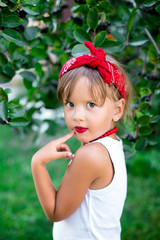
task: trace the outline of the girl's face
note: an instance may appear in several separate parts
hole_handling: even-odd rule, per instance
[[[75,135],[76,137],[83,145],[97,138],[103,134],[107,131],[112,129],[114,127],[114,123],[113,119],[115,111],[115,105],[112,101],[107,98],[102,106],[100,100],[95,101],[90,93],[88,78],[86,77],[80,77],[76,83],[69,100],[66,102],[64,98],[64,112],[66,124],[70,131],[75,130],[76,134]]]

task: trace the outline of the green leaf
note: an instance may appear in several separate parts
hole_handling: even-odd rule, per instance
[[[151,118],[151,123],[156,123],[160,122],[160,115],[156,115]]]
[[[21,117],[25,115],[25,109],[24,109],[21,107],[16,107],[8,109],[10,110],[9,113],[10,118],[14,118]]]
[[[66,63],[66,60],[67,62],[69,57],[67,53],[65,53],[62,55],[61,56],[59,59],[60,64],[63,65]]]
[[[38,27],[27,27],[24,32],[24,35],[27,40],[30,41],[36,38],[39,32],[39,31]]]
[[[89,11],[87,17],[87,23],[90,28],[91,29],[95,30],[97,28],[98,22],[98,17],[99,19],[98,15],[98,11],[97,8],[93,8],[89,9]]]
[[[124,35],[123,35],[117,31],[111,31],[111,33],[116,40],[120,43],[125,43],[126,40]]]
[[[29,14],[35,16],[39,14],[39,10],[38,7],[36,7],[32,5],[26,4],[27,5],[23,5],[21,6],[24,11]]]
[[[3,67],[3,73],[7,75],[11,78],[13,78],[13,77],[15,74],[15,70],[12,68],[11,63],[9,63]]]
[[[47,58],[48,55],[47,54],[45,49],[37,48],[33,48],[30,50],[30,54],[39,60],[45,60],[43,59]]]
[[[104,41],[106,37],[106,31],[102,31],[100,32],[96,35],[96,36],[94,40],[94,45],[96,48],[101,46],[101,45]]]
[[[8,97],[5,91],[1,88],[0,89],[0,102],[4,101],[7,102],[8,102]]]
[[[84,54],[89,54],[90,52],[88,48],[84,46],[86,45],[83,44],[78,44],[74,46],[72,50],[72,54],[71,52],[72,56],[76,57]]]
[[[24,50],[20,49],[17,48],[14,52],[12,56],[12,60],[16,60],[21,66],[26,63],[28,62],[28,58]]]
[[[92,7],[96,5],[96,1],[94,0],[86,0],[86,3],[90,6]]]
[[[0,27],[2,25],[3,21],[3,17],[1,9],[0,10]]]
[[[138,110],[135,112],[137,119],[138,119],[143,116],[144,116],[144,113],[142,111]]]
[[[98,8],[98,12],[102,12],[103,14],[103,12],[107,15],[114,14],[112,13],[116,10],[115,9],[112,5],[110,5],[108,1],[103,1],[96,7]]]
[[[9,5],[9,11],[11,12],[15,12],[17,9],[17,4],[11,4],[13,5]]]
[[[44,76],[44,72],[42,66],[38,61],[35,66],[35,70],[38,74],[40,77]]]
[[[5,65],[8,63],[8,60],[6,56],[2,53],[0,53],[0,66]]]
[[[17,117],[19,118],[15,118],[10,121],[9,124],[10,125],[13,127],[25,127],[30,123],[26,118],[22,117]]]
[[[7,88],[4,90],[6,94],[8,94],[12,93],[12,90],[9,88]]]
[[[123,139],[124,148],[125,152],[133,152],[134,150],[134,143],[124,138]]]
[[[149,109],[150,105],[148,102],[143,102],[145,103],[141,103],[138,107],[142,110],[146,110]]]
[[[39,47],[41,43],[40,38],[36,38],[32,40],[29,44],[29,45],[32,51],[32,48],[39,48]]]
[[[2,33],[2,35],[5,39],[15,43],[17,44],[21,44],[22,43],[22,39],[20,34],[18,34],[20,33],[16,31],[11,29],[5,29]]]
[[[56,35],[54,35],[51,33],[43,33],[42,35],[41,33],[41,38],[44,40],[47,45],[51,45],[52,47],[54,41],[54,47],[60,46],[61,48],[61,43],[57,38],[56,40]]]
[[[7,4],[6,4],[0,0],[0,7],[7,7]]]
[[[7,105],[5,101],[1,101],[3,102],[0,102],[0,118],[5,121],[7,121],[8,117],[8,110]]]
[[[154,64],[155,63],[157,63],[158,59],[158,55],[156,50],[154,46],[152,45],[150,45],[149,49],[147,54],[150,61],[150,62]]]
[[[103,48],[107,53],[111,53],[120,51],[120,50],[123,46],[119,43],[117,41],[113,41],[111,40],[105,39],[102,45],[101,46],[102,50]]]
[[[32,86],[32,82],[29,81],[25,79],[23,79],[24,86],[26,87],[28,91],[30,90],[31,92]]]
[[[82,43],[84,43],[86,41],[91,41],[90,35],[83,29],[81,28],[76,28],[73,34],[75,39],[79,42]]]
[[[13,99],[12,100],[8,102],[8,108],[14,108],[20,106],[19,103],[19,99],[17,98]]]
[[[125,6],[120,6],[118,9],[118,13],[119,17],[123,20],[121,21],[127,21],[128,20],[130,16],[130,12],[128,8]]]
[[[147,115],[144,115],[142,116],[137,119],[137,123],[140,124],[144,125],[148,125],[150,122],[151,117]]]
[[[0,83],[6,83],[10,82],[12,78],[6,74],[2,72],[0,72]]]
[[[142,59],[138,58],[136,60],[137,65],[142,66],[143,66],[144,63]]]
[[[135,10],[134,8],[129,18],[127,26],[127,31],[129,35],[130,33],[132,28],[135,22],[135,21],[138,11],[137,7]]]
[[[5,27],[12,28],[19,26],[23,23],[23,22],[24,21],[15,14],[11,14],[13,15],[8,15],[4,18],[3,22],[3,26]]]
[[[147,126],[142,126],[144,127],[140,127],[139,130],[140,135],[145,136],[151,135],[151,134],[153,130],[151,127]]]
[[[89,10],[89,8],[87,4],[86,4],[79,6],[75,6],[73,10],[73,13],[80,13],[86,15],[87,15],[87,14]]]
[[[141,97],[143,97],[149,95],[151,93],[151,89],[146,87],[140,88],[140,91],[139,92]]]
[[[108,10],[109,6],[109,2],[105,1],[102,2],[97,6],[99,11],[101,12],[102,11],[103,12],[107,10]],[[108,14],[108,11],[107,12]]]
[[[15,4],[17,4],[17,0],[11,0],[9,1]]]
[[[36,79],[36,75],[33,73],[29,71],[22,71],[24,72],[20,72],[20,75],[25,79],[31,82],[35,81]]]
[[[148,39],[147,39],[142,36],[137,36],[139,37],[136,37],[133,39],[129,41],[129,45],[132,46],[140,46],[146,43],[147,41],[148,43]]]
[[[145,7],[151,7],[158,2],[156,1],[151,0],[147,0],[145,1],[144,1],[142,5]]]
[[[160,14],[160,5],[155,8],[158,13]]]
[[[114,41],[106,39],[105,40],[101,46],[103,48],[107,49],[107,48],[120,46],[120,44],[116,41]]]
[[[54,48],[51,52],[57,56],[59,57],[63,55],[64,51],[61,49],[55,49],[54,51]]]
[[[135,148],[135,149],[139,151],[140,151],[144,150],[147,145],[147,138],[143,137],[141,137],[141,139],[140,137],[136,143]]]

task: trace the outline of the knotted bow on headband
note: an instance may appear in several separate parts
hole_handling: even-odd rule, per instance
[[[59,79],[67,72],[72,69],[85,65],[87,65],[92,68],[97,68],[99,72],[102,77],[104,82],[108,84],[110,87],[110,85],[112,82],[117,89],[118,89],[123,99],[124,97],[125,99],[125,79],[123,75],[118,69],[115,65],[106,60],[106,54],[103,49],[99,48],[100,49],[96,49],[92,43],[88,41],[85,41],[84,43],[87,48],[89,48],[91,55],[85,54],[81,56],[76,57],[69,60],[68,60],[62,68]]]

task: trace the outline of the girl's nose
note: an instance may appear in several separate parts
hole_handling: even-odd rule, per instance
[[[73,115],[73,120],[79,122],[80,121],[84,121],[85,117],[85,114],[84,109],[80,108],[76,108]]]

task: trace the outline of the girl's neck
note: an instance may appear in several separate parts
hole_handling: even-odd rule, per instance
[[[114,128],[101,135],[101,136],[95,139],[90,141],[90,143],[97,140],[111,135],[117,132],[118,130],[117,126],[116,128],[115,126]]]

